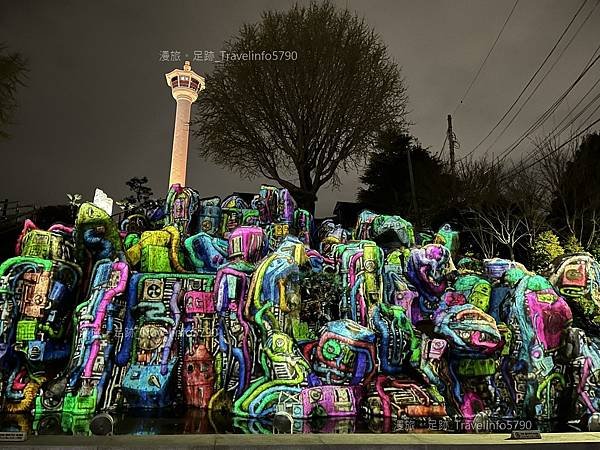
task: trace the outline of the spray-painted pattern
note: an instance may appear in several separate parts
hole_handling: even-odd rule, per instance
[[[86,433],[90,417],[99,412],[181,406],[234,413],[236,427],[246,431],[266,431],[266,419],[280,411],[311,422],[293,425],[297,431],[316,431],[315,418],[333,418],[319,430],[352,432],[354,416],[368,417],[377,431],[394,431],[402,418],[460,417],[470,422],[480,417],[576,420],[599,411],[600,344],[593,337],[600,327],[600,264],[587,254],[568,255],[556,261],[547,279],[510,260],[461,258],[455,268],[452,258],[460,255],[459,234],[446,224],[423,245],[416,245],[413,225],[401,217],[362,212],[354,230],[347,230],[328,219],[317,228],[311,215],[297,208],[288,191],[264,185],[249,203],[240,196],[201,198],[194,190],[176,185],[168,193],[161,224],[139,214],[121,221],[121,230],[104,211],[89,202],[81,205],[73,228],[59,224],[43,231],[27,220],[16,246],[17,256],[0,264],[0,353],[4,412],[35,412],[35,426],[43,428],[53,423],[65,430]]]

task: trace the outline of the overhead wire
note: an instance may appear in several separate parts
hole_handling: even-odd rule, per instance
[[[517,104],[552,55],[574,22],[581,12],[588,0],[583,0],[579,7],[569,22],[560,35],[556,42],[537,69],[530,78],[517,97],[506,111],[492,128],[480,142],[466,155],[461,158],[461,160],[467,158],[477,150],[492,134],[496,130]]]
[[[547,153],[542,157],[534,161],[527,165],[518,167],[518,168],[506,174],[502,177],[501,182],[510,179],[519,174],[532,167],[553,155],[559,151],[571,142],[578,138],[585,133],[595,125],[600,123],[600,117],[590,124],[585,128],[572,136],[566,141]]]
[[[600,54],[596,55],[596,54],[600,48],[600,44],[596,49],[593,54],[594,59],[587,62],[585,67],[576,79],[559,97],[551,106],[546,109],[546,110],[528,129],[498,156],[498,162],[504,161],[521,143],[524,140],[546,122],[552,115],[568,95],[587,73],[598,61],[600,58]]]
[[[484,59],[478,69],[474,77],[456,106],[453,113],[455,115],[457,111],[470,92],[482,71],[500,38],[503,33],[515,10],[520,0],[516,0],[494,41],[492,45]]]
[[[598,78],[598,79],[579,100],[575,105],[563,118],[550,132],[549,135],[554,134],[557,129],[568,119],[573,112],[583,101],[600,82],[600,78]],[[584,106],[584,110],[586,109]]]
[[[563,55],[570,46],[583,27],[588,21],[600,2],[600,0],[597,0],[594,6],[590,11],[566,44],[550,67],[539,81],[519,108],[490,145],[486,149],[484,153],[486,156],[489,151],[499,140],[513,123],[524,108],[560,60]]]
[[[457,104],[452,114],[455,115],[459,108],[463,103],[477,81],[494,49],[499,41],[518,4],[520,0],[515,0],[513,5],[501,28],[498,33],[485,57],[479,67],[470,83]],[[436,155],[436,157],[440,157],[443,153],[448,137],[446,132],[443,143],[440,150]]]

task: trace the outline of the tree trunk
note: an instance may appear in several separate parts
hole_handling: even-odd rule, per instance
[[[314,216],[317,197],[314,193],[302,190],[293,190],[295,191],[290,191],[290,193],[296,202],[299,209],[300,208],[306,210]]]

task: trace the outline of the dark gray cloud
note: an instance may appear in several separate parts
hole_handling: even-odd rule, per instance
[[[166,189],[175,105],[163,76],[179,64],[159,62],[160,50],[178,50],[193,57],[194,50],[220,51],[223,41],[233,36],[243,23],[257,21],[265,8],[287,9],[292,1],[181,1],[165,2],[141,0],[122,2],[30,1],[4,2],[0,9],[0,40],[30,59],[28,87],[19,93],[20,105],[10,141],[0,143],[3,171],[0,181],[0,197],[42,204],[64,202],[66,193],[79,192],[89,199],[97,185],[117,199],[125,194],[124,182],[133,175],[147,175],[158,194]],[[391,55],[403,68],[410,98],[412,132],[425,145],[437,151],[443,143],[447,114],[453,111],[511,8],[513,1],[392,1],[343,0],[338,3],[365,16],[387,44]],[[472,91],[455,116],[455,130],[462,145],[457,155],[465,154],[480,140],[507,108],[554,43],[581,2],[561,0],[527,0],[519,4],[498,45]],[[575,78],[600,41],[600,11],[599,7],[526,108],[494,149],[496,153],[511,143]],[[191,149],[187,182],[205,195],[225,194],[233,190],[255,190],[261,180],[249,181],[200,159]],[[322,190],[317,212],[322,215],[329,213],[336,200],[353,200],[359,183],[357,174],[347,174],[339,191]],[[595,69],[570,98],[570,102],[556,114],[559,118],[599,76]],[[194,63],[194,69],[201,74],[212,70],[212,63]],[[530,150],[526,144],[515,155]]]

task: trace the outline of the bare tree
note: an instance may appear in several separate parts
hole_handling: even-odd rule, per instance
[[[504,206],[496,205],[487,208],[477,209],[472,209],[471,211],[477,219],[478,226],[486,233],[500,244],[505,246],[509,253],[511,259],[515,259],[515,247],[523,241],[527,239],[530,233],[525,224],[524,218],[520,211],[513,205],[508,205]]]
[[[457,166],[457,186],[456,201],[460,204],[464,204],[479,207],[483,205],[497,202],[501,197],[501,181],[507,169],[504,165],[499,165],[494,161],[486,157],[479,159],[470,158],[460,161]]]
[[[542,216],[529,195],[534,195],[539,188],[534,181],[523,183],[524,178],[510,178],[509,174],[515,168],[486,159],[476,160],[471,159],[461,162],[458,172],[459,190],[459,201],[463,203],[463,220],[465,228],[479,247],[486,258],[497,256],[498,245],[505,247],[511,259],[514,259],[516,246],[531,241],[531,236],[539,229]]]
[[[506,248],[510,257],[514,259],[516,247],[520,247],[529,253],[539,233],[550,227],[565,240],[574,239],[589,251],[600,238],[600,138],[599,134],[591,134],[578,141],[572,133],[565,142],[555,135],[532,140],[534,150],[517,163],[496,163],[487,159],[463,161],[459,166],[458,175],[465,227],[486,257],[492,255],[497,248],[492,246],[491,242]],[[529,164],[531,160],[538,161],[533,165]]]
[[[482,220],[479,220],[479,216],[477,210],[472,209],[463,214],[463,220],[465,229],[469,234],[481,251],[484,258],[492,258],[497,255],[496,250],[496,240],[493,234],[489,233],[488,229],[484,224]]]
[[[264,176],[287,188],[301,207],[313,211],[320,187],[338,184],[340,171],[355,167],[365,161],[381,130],[389,128],[404,129],[407,97],[404,83],[397,65],[390,57],[382,40],[361,18],[347,10],[338,10],[331,2],[313,3],[306,7],[297,5],[287,12],[267,11],[258,24],[244,25],[238,36],[225,45],[225,55],[259,55],[270,54],[270,60],[242,59],[226,59],[207,77],[206,88],[198,105],[195,134],[200,144],[200,154],[247,177]]]
[[[600,233],[600,182],[598,178],[598,170],[600,136],[592,134],[580,139],[572,139],[572,135],[567,137],[567,144],[561,147],[562,143],[558,137],[553,136],[535,141],[536,156],[541,161],[535,166],[540,174],[546,193],[550,195],[549,218],[557,232],[565,239],[572,235],[581,243],[584,248],[589,249],[594,241]]]
[[[551,198],[543,183],[543,178],[535,165],[520,172],[518,177],[513,177],[506,180],[506,191],[505,196],[512,200],[512,204],[520,214],[522,219],[520,226],[525,232],[524,236],[517,242],[527,250],[532,248],[535,240],[539,234],[547,228],[547,218],[550,206]],[[521,162],[518,167],[523,165]]]
[[[565,194],[558,189],[566,173],[569,162],[572,161],[578,146],[578,141],[574,140],[558,151],[557,148],[562,144],[557,136],[549,136],[545,138],[537,138],[532,141],[534,148],[534,154],[541,161],[532,168],[532,172],[536,173],[540,185],[543,189],[542,193],[548,206],[548,213],[550,213],[550,203],[555,195],[560,199],[565,211],[568,211]]]

